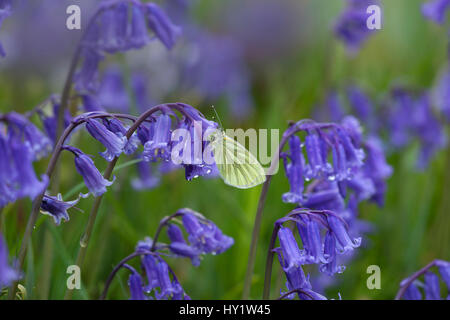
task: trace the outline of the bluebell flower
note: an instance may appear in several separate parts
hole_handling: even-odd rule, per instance
[[[136,190],[147,190],[152,189],[159,185],[160,181],[160,177],[156,174],[155,170],[152,165],[144,161],[139,161],[141,162],[137,163],[138,177],[132,180],[132,187]]]
[[[426,300],[441,300],[440,291],[439,278],[435,273],[431,272],[427,271],[424,276],[425,284],[424,290],[425,292],[425,296]]]
[[[287,177],[289,181],[290,191],[286,193],[282,196],[283,201],[289,203],[299,203],[303,198],[304,180],[304,176],[305,160],[302,152],[301,141],[299,137],[294,135],[289,138],[289,143],[290,151],[289,155],[283,152],[282,156],[284,161],[284,166]],[[290,162],[287,162],[289,158]]]
[[[404,295],[404,299],[409,300],[422,300],[422,294],[418,288],[415,282],[412,282],[406,290]]]
[[[54,145],[59,137],[56,137],[57,128],[58,124],[58,116],[60,105],[54,101],[52,101],[53,106],[52,107],[52,113],[49,115],[45,114],[42,110],[38,110],[44,128],[47,135],[51,140]],[[64,117],[64,129],[70,124],[71,120],[71,116],[69,110],[65,110]]]
[[[75,86],[76,90],[84,94],[94,91],[98,89],[98,67],[100,63],[104,58],[104,55],[91,48],[86,47],[82,49],[82,61],[81,66],[77,72],[74,77]]]
[[[336,246],[338,250],[342,253],[344,253],[360,246],[361,242],[361,237],[355,238],[351,238],[345,225],[345,223],[342,219],[335,216],[331,214],[327,215],[327,220],[329,227],[336,239]]]
[[[20,273],[12,267],[10,265],[8,261],[8,252],[5,240],[4,240],[2,235],[0,233],[0,289],[4,287],[9,287],[12,283],[20,278]]]
[[[135,269],[130,266],[126,265],[127,269],[128,269],[132,272],[131,273],[128,280],[128,284],[130,291],[130,300],[148,300],[148,298],[144,293],[144,289],[143,280],[141,276]]]
[[[234,243],[233,238],[224,235],[220,229],[215,224],[208,220],[203,219],[199,219],[197,214],[190,210],[185,209],[184,214],[182,219],[184,228],[188,234],[188,240],[191,246],[192,246],[197,250],[205,254],[218,254],[222,253],[231,247]]]
[[[304,255],[303,259],[305,259],[303,264],[309,263],[313,264],[326,263],[327,261],[324,255],[323,247],[323,243],[319,223],[309,216],[307,215],[302,215],[298,218],[301,220],[297,223],[297,228],[303,244],[303,251],[302,255]]]
[[[344,116],[345,112],[341,102],[338,93],[335,91],[330,91],[327,95],[326,99],[325,104],[329,113],[330,119],[332,121],[336,122],[340,122]]]
[[[181,29],[177,26],[172,23],[172,22],[163,10],[157,5],[153,3],[148,3],[146,6],[146,14],[148,26],[153,30],[157,38],[170,50],[174,45],[177,37],[181,33]]]
[[[350,104],[356,116],[364,123],[369,126],[369,130],[373,128],[373,111],[374,111],[372,103],[367,95],[359,87],[352,85],[347,88],[347,96]]]
[[[127,133],[129,127],[125,127],[122,123],[122,122],[115,118],[109,118],[111,119],[104,118],[103,123],[108,130],[114,133],[120,138],[126,137],[126,133]],[[128,155],[133,154],[136,150],[138,148],[139,140],[136,134],[134,132],[131,136],[129,140],[128,138],[127,141],[124,147],[124,153]]]
[[[278,236],[280,243],[280,248],[275,249],[278,255],[279,261],[286,275],[287,281],[286,285],[289,291],[296,289],[310,289],[311,287],[309,280],[305,275],[301,266],[304,262],[304,258],[302,255],[297,243],[291,230],[281,226],[278,232]]]
[[[82,101],[82,107],[84,111],[89,112],[104,111],[105,109],[101,106],[99,101],[98,101],[97,97],[94,96],[89,94],[82,94],[81,96],[80,94]]]
[[[23,116],[15,112],[11,112],[7,114],[6,113],[5,118],[8,123],[8,133],[15,138],[16,141],[20,141],[29,149],[33,156],[33,160],[37,160],[45,156],[50,152],[52,148],[52,144],[49,138],[42,133],[36,126]]]
[[[182,232],[180,228],[174,224],[170,224],[167,230],[168,236],[171,242],[169,246],[170,251],[178,256],[190,258],[193,265],[198,267],[200,264],[200,257],[201,251],[188,244],[185,240]]]
[[[82,176],[87,187],[91,193],[95,196],[99,196],[106,192],[106,187],[112,185],[113,181],[106,180],[95,166],[95,165],[91,158],[80,150],[74,147],[69,146],[65,146],[64,149],[71,151],[75,156],[75,166],[78,173]]]
[[[103,157],[108,161],[112,161],[116,157],[120,156],[120,155],[124,150],[127,140],[125,136],[120,137],[115,134],[107,129],[103,124],[98,121],[94,119],[88,119],[86,122],[86,127],[87,131],[91,134],[91,136],[100,142],[106,147],[106,151],[99,154]]]
[[[191,299],[186,294],[175,276],[170,269],[166,262],[159,256],[155,254],[156,255],[144,255],[142,259],[142,264],[148,280],[148,285],[143,288],[147,294],[154,293],[156,299],[161,300],[169,299],[178,300],[184,300]],[[170,278],[172,273],[172,279]]]
[[[99,87],[96,94],[99,104],[107,110],[123,112],[124,113],[128,113],[130,109],[130,105],[129,96],[125,84],[123,76],[120,70],[116,67],[110,67],[103,72],[103,73]]]
[[[345,269],[345,266],[340,266],[337,264],[336,249],[336,237],[330,229],[325,236],[324,245],[324,256],[329,262],[322,264],[319,268],[320,271],[331,276],[337,273],[343,273]]]
[[[67,210],[73,207],[78,203],[81,196],[85,197],[85,195],[80,195],[77,199],[70,201],[63,201],[61,193],[56,196],[56,197],[48,195],[44,195],[41,205],[41,213],[51,216],[54,220],[56,225],[60,225],[61,220],[69,221],[69,216]]]
[[[15,179],[14,184],[16,192],[17,198],[21,198],[27,196],[32,200],[46,189],[49,180],[48,176],[44,175],[41,177],[42,181],[39,181],[35,174],[32,162],[35,155],[29,147],[13,138],[10,142],[11,153],[15,168]]]
[[[3,0],[1,1],[0,2],[0,29],[4,19],[11,15],[11,0]],[[0,56],[5,58],[6,54],[3,47],[1,41],[0,43]]]
[[[423,14],[426,18],[431,20],[438,24],[443,24],[445,21],[446,14],[450,8],[450,0],[432,0],[428,2],[427,2],[422,5],[422,12]]]
[[[369,5],[378,3],[377,1],[363,0],[349,0],[347,6],[339,17],[334,28],[335,35],[345,44],[349,52],[353,53],[359,50],[362,45],[366,42],[369,37],[374,31],[369,29],[367,26],[367,20],[370,14],[366,11]]]
[[[450,291],[450,263],[445,261],[439,261],[435,264],[437,264],[440,274],[444,282],[449,290]],[[450,292],[449,293],[450,296]]]
[[[144,146],[144,151],[142,155],[145,161],[155,161],[160,158],[166,161],[170,160],[171,152],[170,146],[171,132],[171,119],[170,115],[163,113],[157,117],[154,127],[154,134],[151,140],[147,141]]]
[[[0,208],[3,208],[7,204],[11,202],[15,201],[17,196],[16,191],[18,189],[15,180],[16,174],[10,146],[7,137],[3,133],[3,128],[0,123],[0,154],[3,154],[0,158]]]
[[[448,66],[442,74],[433,92],[433,99],[436,106],[442,113],[446,118],[449,123],[450,121],[450,69]]]

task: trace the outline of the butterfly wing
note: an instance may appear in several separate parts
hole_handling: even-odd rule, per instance
[[[238,188],[245,189],[250,188],[265,182],[266,178],[265,171],[256,158],[243,146],[238,142],[223,134],[214,141],[212,150],[216,164],[222,178],[226,184]]]

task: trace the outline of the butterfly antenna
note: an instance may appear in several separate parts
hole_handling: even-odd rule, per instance
[[[211,107],[213,110],[218,120],[220,126],[223,131],[223,126],[219,116],[214,106],[212,105]]]

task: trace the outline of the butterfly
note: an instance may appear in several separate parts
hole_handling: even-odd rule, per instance
[[[266,181],[266,176],[265,171],[254,155],[251,154],[243,145],[226,135],[224,130],[215,130],[208,138],[211,144],[211,150],[217,167],[221,177],[225,183],[236,188],[245,189],[253,187],[263,183]]]

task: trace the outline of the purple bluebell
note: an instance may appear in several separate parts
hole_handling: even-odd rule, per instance
[[[115,118],[104,118],[103,123],[108,130],[114,133],[120,138],[126,137],[126,133],[127,133],[129,127],[125,127],[120,120],[119,120]],[[124,147],[124,153],[128,155],[133,154],[136,150],[138,148],[139,140],[136,134],[134,132],[131,136],[129,140],[128,138],[127,141]]]
[[[169,114],[163,113],[157,117],[154,127],[154,134],[151,140],[147,141],[144,146],[144,151],[142,155],[145,161],[156,161],[160,158],[166,161],[170,160],[171,152],[170,146],[171,132],[171,118]]]
[[[414,105],[414,100],[410,93],[402,88],[396,88],[391,92],[390,111],[389,116],[387,122],[389,128],[390,142],[394,147],[404,147],[409,143],[411,139],[410,128],[411,124],[409,119],[413,109]]]
[[[15,181],[16,173],[11,151],[11,147],[7,138],[3,133],[5,128],[0,124],[0,154],[2,155],[0,158],[0,208],[2,208],[11,202],[15,201],[17,197],[16,190],[17,190],[17,186]]]
[[[184,238],[182,231],[179,227],[173,224],[170,224],[167,230],[168,236],[171,242],[169,246],[170,251],[178,256],[190,258],[193,265],[198,267],[200,264],[200,257],[201,252],[197,249],[187,243]]]
[[[305,138],[305,148],[307,156],[308,162],[308,170],[306,174],[307,178],[311,179],[317,177],[321,177],[328,173],[329,170],[328,165],[329,165],[324,157],[322,148],[325,143],[322,139],[320,133],[308,132]]]
[[[301,141],[299,137],[294,135],[289,138],[289,144],[290,152],[289,154],[283,153],[282,155],[284,162],[284,166],[287,178],[288,178],[290,186],[290,191],[283,194],[282,198],[283,202],[292,203],[299,203],[303,198],[304,180],[304,176],[305,160],[302,151]],[[289,163],[288,158],[290,161]]]
[[[172,22],[163,10],[157,5],[153,3],[149,3],[145,5],[145,11],[147,19],[147,23],[150,29],[152,29],[158,39],[170,50],[174,45],[177,37],[180,35],[181,31],[180,27],[176,26]]]
[[[44,175],[42,177],[42,181],[39,181],[35,174],[32,162],[35,155],[33,154],[31,149],[26,145],[13,138],[10,142],[11,153],[15,168],[15,182],[14,182],[17,198],[21,198],[27,196],[31,199],[33,199],[45,190],[49,182],[48,176]]]
[[[67,210],[73,207],[78,203],[80,198],[70,201],[63,201],[61,193],[56,196],[44,195],[41,205],[40,210],[41,208],[41,213],[51,216],[54,220],[56,225],[60,225],[61,220],[69,221],[69,215]],[[79,195],[84,196],[85,195]]]
[[[362,122],[371,127],[372,127],[373,115],[373,107],[372,103],[369,98],[362,90],[362,89],[355,85],[352,85],[347,88],[347,96],[350,104],[354,113]]]
[[[340,122],[344,116],[345,114],[344,107],[343,107],[338,94],[336,91],[330,91],[327,95],[325,103],[326,108],[329,113],[329,119],[334,122]]]
[[[54,101],[52,101],[53,106],[52,107],[52,113],[49,115],[46,114],[41,110],[38,111],[46,133],[53,143],[54,145],[59,137],[56,137],[57,128],[58,122],[58,114],[60,105]],[[64,117],[64,129],[70,124],[71,118],[69,110],[65,110]]]
[[[108,161],[112,161],[116,157],[120,156],[120,155],[124,150],[127,140],[125,136],[120,137],[106,128],[103,124],[98,121],[94,119],[88,119],[86,122],[86,127],[87,131],[91,134],[91,136],[103,144],[106,148],[105,152],[99,154]]]
[[[141,162],[137,163],[138,177],[132,180],[132,187],[136,190],[147,190],[152,189],[159,185],[161,179],[155,169],[152,165],[144,161],[139,161]]]
[[[110,67],[104,71],[101,78],[101,82],[97,91],[96,96],[100,105],[106,109],[106,110],[117,111],[125,113],[129,113],[130,109],[130,102],[128,93],[125,85],[123,76],[120,70],[116,67]]]
[[[307,215],[301,215],[299,218],[300,222],[297,222],[297,228],[303,244],[303,250],[302,255],[304,255],[303,259],[305,259],[304,264],[313,264],[326,263],[327,259],[325,258],[323,248],[323,244],[319,222]]]
[[[311,287],[308,279],[305,275],[301,266],[304,264],[304,259],[292,232],[289,228],[281,227],[278,232],[278,236],[280,243],[280,248],[275,249],[278,255],[279,261],[286,275],[287,281],[286,287],[287,285],[288,290],[301,289],[310,289]]]
[[[128,284],[130,291],[130,300],[148,300],[148,298],[144,293],[144,289],[143,280],[141,276],[135,269],[130,266],[126,265],[126,268],[130,270],[132,272],[131,273],[128,280]]]
[[[100,63],[104,58],[104,55],[100,53],[93,49],[87,47],[82,49],[82,59],[81,66],[77,72],[74,77],[75,87],[78,91],[84,94],[98,90],[98,67]]]
[[[426,18],[431,20],[438,24],[442,24],[445,22],[445,18],[447,13],[450,8],[450,0],[432,0],[428,2],[427,2],[422,5],[422,13]]]
[[[439,110],[446,118],[449,123],[450,121],[450,69],[448,66],[442,74],[436,86],[433,91],[433,99],[436,106]]]
[[[425,299],[428,300],[441,300],[439,278],[435,273],[427,271],[424,276],[425,284],[424,288],[425,294]]]
[[[361,237],[356,238],[352,238],[348,233],[348,231],[344,221],[336,216],[331,214],[330,213],[327,217],[328,224],[330,229],[333,233],[337,241],[336,244],[337,249],[342,253],[344,253],[360,246],[361,242]]]
[[[234,243],[233,238],[224,235],[220,229],[215,224],[208,220],[198,218],[199,215],[190,210],[185,209],[184,214],[182,219],[184,227],[188,235],[188,240],[190,245],[203,254],[218,254],[222,253],[231,247]]]
[[[0,29],[4,19],[11,15],[11,0],[3,0],[1,1],[0,2]],[[0,56],[5,58],[6,54],[3,47],[1,41],[0,43]]]
[[[445,261],[439,261],[435,264],[437,264],[441,277],[446,285],[448,289],[450,296],[450,263]]]
[[[155,298],[159,300],[171,299],[176,300],[186,300],[191,299],[186,294],[175,276],[170,269],[166,262],[159,256],[155,255],[144,255],[142,259],[142,264],[148,280],[148,285],[144,287],[145,292],[149,294],[154,291]]]
[[[422,300],[422,294],[418,287],[417,288],[416,282],[412,282],[406,290],[404,294],[404,299],[407,300]]]
[[[82,176],[87,187],[91,193],[95,196],[99,196],[106,192],[106,187],[112,185],[113,181],[106,180],[95,166],[95,165],[91,158],[80,150],[74,147],[70,146],[66,146],[63,148],[71,152],[75,155],[75,166],[78,173]]]
[[[8,123],[8,132],[10,136],[13,136],[16,141],[21,141],[30,151],[33,155],[33,160],[37,160],[45,156],[50,152],[52,148],[52,144],[49,138],[42,133],[37,127],[26,118],[22,115],[15,112],[9,112],[11,113],[5,114],[5,118]]]
[[[329,262],[322,264],[319,268],[320,271],[331,276],[337,273],[343,273],[345,269],[345,266],[340,266],[337,264],[336,249],[336,237],[332,231],[328,231],[325,237],[324,244],[324,251],[323,255]]]
[[[81,96],[80,94],[82,101],[82,107],[84,111],[89,112],[104,111],[105,109],[101,106],[99,100],[98,102],[98,98],[90,94],[82,94]]]
[[[8,251],[6,243],[2,235],[0,233],[0,289],[4,287],[9,287],[12,283],[20,278],[20,273],[12,267],[10,265],[8,261]]]
[[[334,28],[335,35],[345,44],[350,53],[357,52],[360,48],[374,32],[367,27],[367,21],[370,15],[367,11],[368,6],[379,3],[377,1],[363,0],[348,0],[346,7],[339,17]]]

